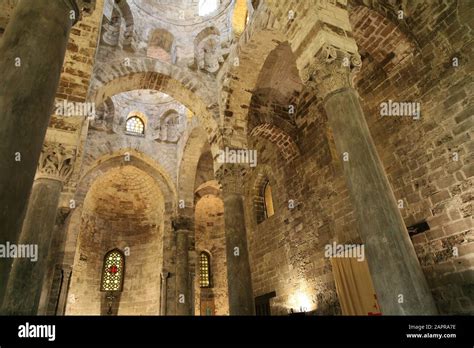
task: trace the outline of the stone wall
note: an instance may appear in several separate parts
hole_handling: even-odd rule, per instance
[[[472,313],[474,309],[473,297],[474,285],[474,236],[472,231],[473,163],[473,142],[471,132],[473,128],[473,82],[472,77],[473,63],[467,52],[473,47],[472,33],[474,22],[463,17],[467,10],[467,1],[458,1],[459,9],[453,1],[436,7],[408,4],[409,22],[415,35],[418,49],[411,58],[391,68],[375,66],[375,58],[368,56],[357,86],[360,93],[371,132],[397,198],[403,201],[402,213],[407,227],[426,220],[429,226],[428,231],[414,235],[412,239],[420,261],[441,313]],[[380,117],[380,104],[389,100],[419,102],[421,107],[421,120],[415,120],[409,117]],[[453,65],[453,58],[458,58],[459,66]],[[423,18],[419,22],[413,18]]]
[[[463,14],[468,6],[461,1],[459,10],[454,2],[438,6],[424,6],[408,3],[405,10],[412,33],[404,34],[407,25],[389,24],[393,17],[393,9],[359,9],[351,18],[354,26],[364,24],[357,16],[365,12],[365,20],[374,24],[365,28],[363,34],[374,35],[373,41],[380,46],[364,47],[368,41],[360,41],[363,58],[363,69],[358,78],[357,86],[370,130],[397,199],[403,200],[402,214],[407,227],[426,220],[430,230],[411,237],[440,313],[472,313],[474,241],[472,230],[472,142],[470,131],[472,127],[472,63],[467,54],[472,44],[472,21],[468,22]],[[297,106],[295,121],[297,128],[296,140],[302,156],[288,164],[278,154],[278,142],[249,137],[249,148],[258,149],[259,163],[256,171],[271,180],[276,214],[260,224],[256,223],[254,201],[258,182],[257,173],[248,178],[246,202],[254,294],[258,296],[276,290],[277,297],[271,300],[273,314],[286,314],[289,308],[297,308],[298,293],[304,293],[317,313],[331,314],[338,313],[338,302],[334,290],[330,264],[322,252],[324,245],[334,240],[340,243],[359,242],[352,208],[338,162],[340,156],[335,151],[330,131],[318,96],[304,88]],[[421,120],[408,117],[380,117],[380,104],[389,100],[421,102]],[[258,102],[249,112],[250,117],[270,118],[275,114],[261,115],[265,111]],[[296,208],[288,209],[289,199],[296,200]],[[385,34],[387,43],[376,38],[388,28]],[[388,43],[391,39],[398,43],[393,52]],[[354,30],[356,38],[362,33],[357,26]],[[460,66],[453,66],[453,60],[457,56]],[[379,21],[381,13],[389,18]],[[426,20],[414,22],[414,17]]]
[[[105,294],[99,291],[103,259],[106,253],[117,247],[125,253],[125,267],[123,291],[119,296],[119,302],[113,306],[113,312],[120,315],[159,314],[160,302],[160,277],[163,260],[164,210],[162,194],[151,177],[134,167],[129,166],[121,169],[117,168],[96,181],[86,198],[81,221],[81,227],[68,299],[67,314],[106,314],[108,309]]]
[[[269,141],[256,138],[251,139],[250,148],[258,150],[258,165],[255,171],[247,178],[245,202],[253,287],[255,297],[275,291],[277,296],[271,300],[272,315],[287,315],[291,309],[298,311],[302,305],[317,313],[328,315],[339,314],[340,310],[329,260],[324,257],[324,246],[335,240],[340,243],[349,242],[356,239],[355,224],[343,178],[336,165],[332,164],[324,125],[314,124],[306,130],[308,134],[305,141],[301,143],[302,155],[289,163],[281,156],[276,146]],[[259,195],[261,183],[268,179],[272,189],[275,214],[262,222],[257,224],[257,213],[254,203]]]
[[[215,315],[229,315],[228,300],[226,257],[225,231],[224,228],[224,207],[221,198],[211,195],[204,195],[198,202],[195,207],[195,249],[197,258],[196,262],[195,281],[195,315],[200,315],[200,303],[201,296],[204,296],[203,291],[208,296],[212,296],[214,300],[215,310]],[[208,252],[211,257],[211,289],[201,289],[199,286],[199,256],[202,251]]]

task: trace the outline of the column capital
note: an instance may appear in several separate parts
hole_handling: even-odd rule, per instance
[[[225,163],[220,166],[215,173],[216,178],[222,187],[224,195],[230,193],[239,194],[243,194],[244,190],[244,178],[248,171],[248,167],[241,164],[229,164]]]
[[[60,181],[64,183],[68,180],[72,173],[74,166],[76,152],[75,148],[58,143],[50,142],[45,142],[41,152],[35,179],[45,178]]]
[[[303,82],[307,85],[317,90],[320,97],[324,99],[333,92],[346,88],[354,88],[354,79],[356,75],[360,70],[362,64],[360,55],[356,52],[350,52],[329,44],[325,44],[316,55],[314,61],[305,68],[303,72]]]
[[[185,231],[183,232],[189,231],[193,231],[194,229],[194,222],[193,218],[184,216],[176,216],[176,217],[172,219],[172,226],[174,231],[176,232]]]
[[[161,275],[161,278],[163,281],[169,278],[170,274],[170,272],[166,271],[163,270],[160,275]]]

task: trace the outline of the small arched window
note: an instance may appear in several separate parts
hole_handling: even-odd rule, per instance
[[[264,187],[264,201],[265,213],[265,217],[268,218],[274,215],[274,208],[273,203],[272,190],[271,186],[269,182],[267,182]]]
[[[200,276],[199,281],[201,289],[202,288],[207,288],[211,287],[210,263],[210,254],[204,251],[200,253],[199,266]]]
[[[123,287],[123,283],[125,263],[125,259],[124,255],[119,249],[114,249],[105,254],[102,272],[101,287],[101,291],[122,291]]]
[[[131,133],[143,135],[145,130],[145,125],[142,119],[137,116],[132,116],[127,119],[126,124],[126,131]]]

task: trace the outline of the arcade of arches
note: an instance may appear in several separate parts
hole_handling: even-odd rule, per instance
[[[0,301],[2,314],[93,315],[286,315],[303,311],[309,315],[373,315],[474,314],[474,237],[472,229],[473,173],[473,60],[474,2],[467,0],[419,1],[397,0],[174,0],[0,0]],[[37,251],[35,258],[12,256],[12,248]]]

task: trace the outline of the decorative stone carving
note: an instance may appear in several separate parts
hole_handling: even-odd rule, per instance
[[[241,164],[232,164],[224,163],[216,172],[216,177],[219,183],[222,187],[224,195],[229,194],[243,194],[244,190],[244,178],[248,171],[248,168]]]
[[[72,173],[74,166],[76,152],[74,148],[66,147],[62,144],[56,143],[45,143],[41,152],[37,171],[36,178],[47,178],[57,180],[64,182],[67,181]]]
[[[343,88],[353,88],[355,75],[359,72],[362,64],[361,59],[359,54],[345,51],[337,48],[331,45],[325,45],[316,56],[315,61],[303,70],[303,82],[308,85],[318,90],[318,94],[324,99],[331,93]]]
[[[220,68],[220,64],[224,62],[221,46],[219,42],[219,38],[211,36],[200,43],[198,47],[198,56],[197,58],[199,70],[205,70],[211,73],[217,72]]]

